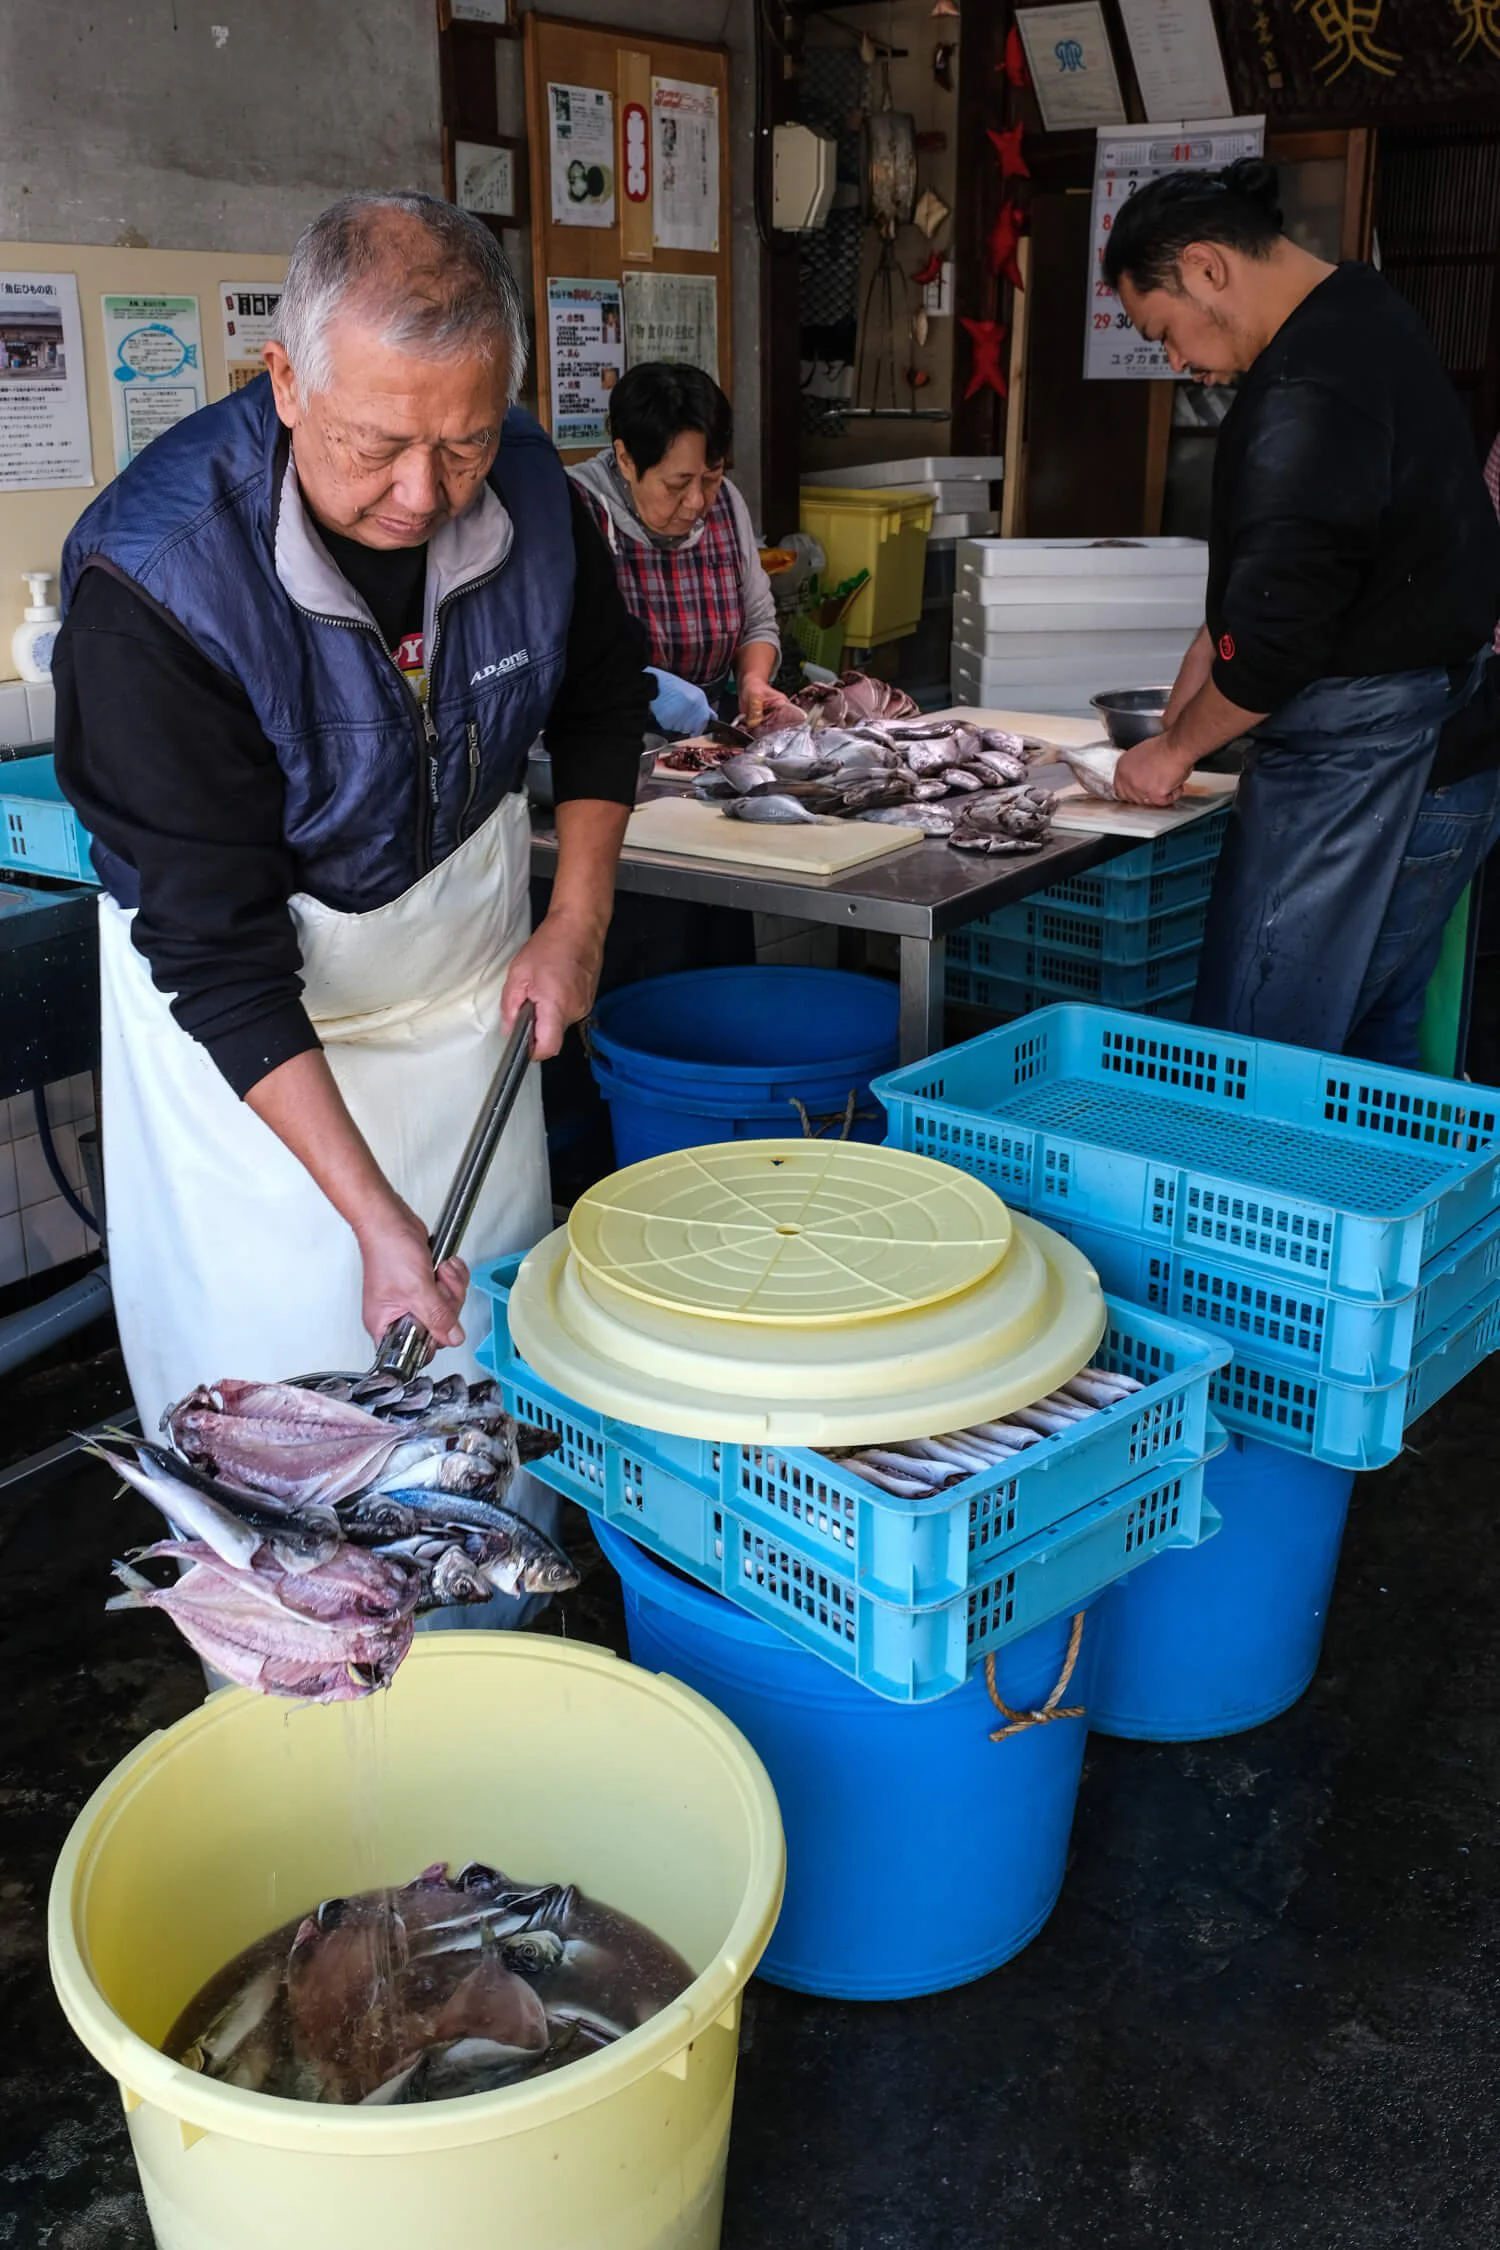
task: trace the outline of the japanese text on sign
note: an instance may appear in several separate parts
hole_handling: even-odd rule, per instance
[[[1112,129],[1098,134],[1093,195],[1089,298],[1086,316],[1084,379],[1174,379],[1161,344],[1148,342],[1134,329],[1117,296],[1104,277],[1103,258],[1120,207],[1138,187],[1168,171],[1179,169],[1217,169],[1263,151],[1263,117],[1187,124],[1167,133],[1153,126]]]

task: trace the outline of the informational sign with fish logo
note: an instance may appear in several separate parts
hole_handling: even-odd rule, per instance
[[[156,437],[197,410],[206,401],[198,298],[191,296],[104,295],[102,305],[116,470],[121,472]]]

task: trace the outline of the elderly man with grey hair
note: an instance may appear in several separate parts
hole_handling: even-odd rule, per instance
[[[128,1369],[144,1428],[196,1381],[362,1366],[391,1319],[408,1312],[458,1356],[468,1272],[458,1258],[434,1273],[427,1235],[518,1008],[531,999],[541,1057],[590,1009],[652,689],[606,550],[544,433],[512,404],[526,360],[523,307],[504,255],[481,224],[434,197],[406,194],[349,196],[312,223],[294,250],[264,375],[156,440],[83,515],[64,554],[66,616],[56,656],[58,774],[94,840],[101,883],[105,1152],[112,1279]],[[532,1073],[469,1232],[470,1255],[527,1247],[551,1222],[539,1093]],[[529,931],[526,756],[545,734],[556,778],[559,859],[550,912]]]

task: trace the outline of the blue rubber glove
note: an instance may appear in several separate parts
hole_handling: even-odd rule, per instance
[[[706,694],[693,683],[654,667],[646,667],[658,684],[658,692],[651,706],[653,717],[660,732],[668,736],[685,736],[702,732],[713,718],[713,708]]]

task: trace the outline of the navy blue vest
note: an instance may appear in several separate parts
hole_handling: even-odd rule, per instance
[[[532,419],[512,407],[489,480],[514,525],[511,548],[497,569],[444,598],[429,650],[428,725],[375,629],[321,616],[295,602],[277,575],[274,544],[289,447],[265,376],[159,437],[85,512],[65,543],[62,576],[64,605],[89,563],[103,563],[130,579],[175,620],[201,652],[242,686],[285,774],[285,829],[301,888],[336,910],[361,913],[391,901],[455,848],[524,780],[525,762],[561,684],[574,593],[575,555],[567,478],[552,444]],[[135,903],[134,872],[99,850],[100,876],[122,903]]]

